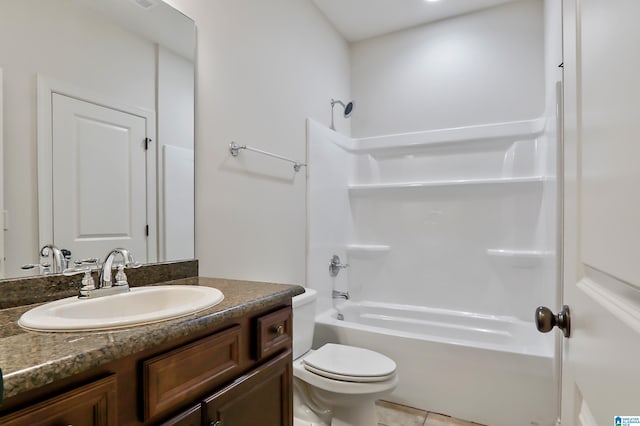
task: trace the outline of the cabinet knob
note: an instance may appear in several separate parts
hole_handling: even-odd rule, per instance
[[[219,420],[214,422],[212,422],[214,421],[210,422],[209,426],[222,426],[222,422]]]
[[[277,336],[281,336],[284,335],[285,331],[285,328],[283,324],[276,326],[273,327],[273,331]]]

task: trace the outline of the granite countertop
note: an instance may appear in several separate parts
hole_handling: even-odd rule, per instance
[[[225,297],[221,303],[206,310],[180,318],[148,325],[103,332],[50,333],[26,331],[17,325],[20,314],[38,305],[28,305],[0,310],[0,365],[4,380],[4,399],[8,398],[121,358],[197,332],[270,305],[285,302],[290,298],[305,291],[301,286],[197,277],[157,283],[158,284],[183,284],[209,286],[220,289]]]

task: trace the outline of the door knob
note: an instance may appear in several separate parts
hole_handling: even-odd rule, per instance
[[[553,313],[549,308],[542,306],[538,307],[535,312],[535,320],[538,331],[546,333],[552,330],[555,325],[562,330],[565,338],[570,337],[571,326],[569,305],[564,305],[562,311],[555,315]]]

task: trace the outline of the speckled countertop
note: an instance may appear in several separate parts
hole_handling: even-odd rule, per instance
[[[152,324],[105,332],[47,333],[26,331],[17,325],[17,321],[22,313],[38,305],[29,305],[0,310],[0,365],[4,379],[4,399],[8,398],[132,354],[188,335],[273,304],[286,302],[291,297],[304,292],[303,287],[287,285],[196,277],[158,283],[159,284],[181,284],[200,285],[219,288],[226,298],[219,304],[209,309],[177,319]]]

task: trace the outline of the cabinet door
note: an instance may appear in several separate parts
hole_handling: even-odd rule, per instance
[[[159,426],[201,426],[201,406],[199,403],[197,406],[193,407],[166,421]]]
[[[288,350],[274,359],[238,379],[204,401],[206,420],[205,424],[216,424],[220,426],[249,425],[272,426],[291,426],[293,422],[292,399],[292,352]]]
[[[0,423],[4,426],[22,426],[27,425],[50,426],[66,425],[87,426],[113,426],[117,425],[116,416],[116,376],[110,376],[49,399],[4,417],[0,418]]]

